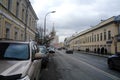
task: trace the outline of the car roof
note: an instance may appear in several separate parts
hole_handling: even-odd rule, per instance
[[[25,41],[17,41],[5,40],[0,40],[0,43],[22,43],[27,44],[31,42]]]

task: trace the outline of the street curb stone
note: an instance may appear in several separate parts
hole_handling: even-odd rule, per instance
[[[90,52],[78,51],[74,51],[76,52],[80,52],[93,55],[103,57],[107,58],[111,55],[106,55],[95,53]]]

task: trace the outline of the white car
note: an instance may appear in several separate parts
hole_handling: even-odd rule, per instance
[[[0,41],[0,80],[39,80],[39,76],[41,67],[41,56],[38,50],[36,43],[32,41],[31,42],[27,42],[13,41]]]

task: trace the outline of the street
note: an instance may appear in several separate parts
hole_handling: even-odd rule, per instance
[[[48,67],[48,70],[43,70],[42,78],[39,80],[120,80],[120,72],[116,70],[110,70],[107,66],[107,58],[93,55],[87,54],[80,52],[74,52],[74,54],[67,54],[63,51],[57,51],[55,55],[51,57],[51,61]],[[51,65],[55,67],[49,68]],[[54,70],[49,70],[49,69],[53,69]],[[52,65],[53,64],[55,65]]]

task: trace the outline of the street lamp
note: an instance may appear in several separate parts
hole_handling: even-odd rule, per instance
[[[57,11],[50,11],[52,12],[48,12],[45,16],[44,21],[44,42],[45,44],[45,40],[46,32],[46,19],[47,15],[51,13],[55,13]]]

